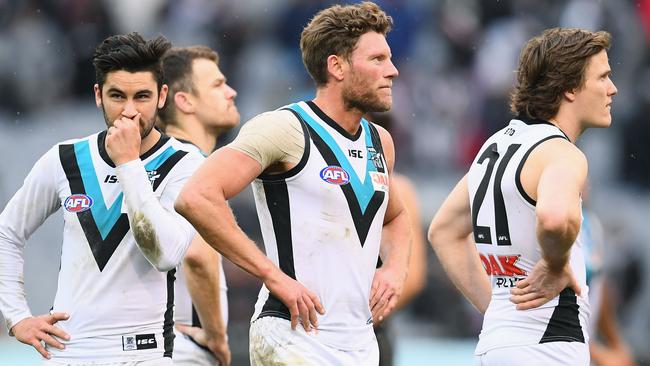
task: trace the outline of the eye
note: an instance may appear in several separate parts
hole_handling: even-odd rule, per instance
[[[115,93],[111,94],[108,96],[112,99],[120,100],[124,98],[123,95]]]

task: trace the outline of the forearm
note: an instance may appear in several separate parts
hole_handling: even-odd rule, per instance
[[[159,200],[155,195],[143,164],[139,159],[121,165],[116,168],[117,175],[123,190],[127,208],[130,225],[136,242],[142,253],[153,266],[160,271],[167,271],[172,269],[180,263],[189,245],[194,232],[190,225],[175,214],[164,208]]]
[[[226,327],[225,320],[221,315],[221,289],[220,284],[221,270],[221,258],[219,254],[211,248],[198,237],[192,245],[202,245],[206,250],[202,250],[198,252],[196,257],[189,258],[189,254],[183,262],[183,268],[192,302],[198,314],[201,323],[201,327],[208,333],[214,337],[225,337],[226,333]],[[197,240],[202,242],[196,243]]]
[[[406,275],[408,271],[408,265],[411,252],[412,238],[412,233],[406,211],[403,211],[389,222],[385,223],[382,232],[382,236],[380,248],[380,256],[383,262],[382,267],[396,269],[402,272]]]
[[[447,237],[439,236],[441,237],[429,237],[433,248],[443,268],[454,284],[476,309],[484,314],[490,302],[492,291],[489,277],[482,265],[475,244],[469,238]]]
[[[198,194],[187,196],[182,192],[175,206],[176,210],[188,220],[197,230],[203,239],[212,247],[236,265],[252,275],[264,281],[270,276],[278,272],[279,268],[269,259],[263,253],[251,239],[240,229],[226,200],[221,196],[212,200],[207,199]],[[218,216],[219,220],[211,219]]]
[[[570,250],[578,235],[580,224],[580,217],[576,217],[563,219],[560,218],[546,219],[538,215],[536,230],[537,234],[537,238],[541,248],[542,256],[551,270],[560,271],[568,262],[570,255]]]

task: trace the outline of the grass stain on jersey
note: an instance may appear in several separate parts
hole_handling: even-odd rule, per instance
[[[135,239],[145,257],[152,263],[157,263],[161,255],[159,243],[153,226],[149,220],[145,217],[143,213],[137,211],[133,214],[133,218],[131,228]]]

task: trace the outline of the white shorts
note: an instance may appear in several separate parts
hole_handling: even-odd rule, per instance
[[[180,332],[174,327],[175,337],[173,355],[172,354],[174,366],[215,366],[219,364],[216,359],[212,354],[212,353],[196,344],[186,335]]]
[[[290,328],[290,321],[280,318],[267,316],[256,320],[250,326],[250,358],[251,366],[285,365],[308,366],[377,366],[379,362],[379,352],[376,340],[367,349],[356,351],[346,351],[330,347],[319,342],[309,333],[305,332],[300,324],[295,331]]]
[[[42,365],[45,366],[170,366],[174,365],[171,358],[167,357],[162,357],[162,358],[153,360],[141,361],[113,362],[115,363],[96,363],[91,361],[87,363],[69,363],[57,361],[49,360],[44,360]]]
[[[589,350],[587,344],[576,342],[548,342],[550,343],[537,344],[526,346],[518,346],[497,348],[480,355],[475,356],[475,366],[508,366],[512,365],[541,366],[589,366],[590,362]]]

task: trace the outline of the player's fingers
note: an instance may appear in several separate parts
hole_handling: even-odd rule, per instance
[[[309,311],[309,322],[314,329],[318,329],[318,322],[317,313],[314,305],[312,301],[309,297],[310,296],[303,296],[303,300],[307,306],[307,307]]]
[[[581,288],[574,276],[571,276],[571,280],[569,284],[569,288],[570,288],[575,292],[577,296],[581,296]]]
[[[50,355],[38,339],[34,338],[29,344],[33,346],[44,358],[49,359],[50,359],[51,356]]]
[[[38,339],[39,338],[47,344],[53,347],[55,347],[59,349],[63,349],[66,347],[65,346],[50,335],[44,332],[40,332]]]
[[[314,308],[322,315],[326,314],[325,313],[325,310],[317,295],[313,293],[310,291],[308,291],[308,296],[313,303],[314,304]]]
[[[513,295],[522,295],[533,292],[533,290],[531,286],[528,286],[524,288],[513,288],[510,290],[510,294]]]
[[[534,300],[535,299],[542,297],[540,293],[534,292],[530,292],[532,293],[528,293],[520,295],[514,295],[510,297],[510,301],[516,304],[519,304]]]
[[[382,285],[380,285],[378,289],[374,292],[374,294],[371,298],[369,304],[372,310],[375,306],[376,306],[383,296],[386,291],[386,287]]]
[[[46,333],[50,334],[64,340],[70,340],[70,336],[64,331],[56,326],[51,325],[44,328],[43,329]]]
[[[294,302],[290,304],[289,308],[291,319],[291,326],[292,330],[296,330],[297,324],[298,324],[299,312],[296,302]]]
[[[519,289],[523,289],[530,285],[529,277],[524,279],[519,281],[517,281],[516,288]]]
[[[66,313],[60,312],[54,312],[48,315],[46,319],[50,324],[54,324],[59,321],[64,320],[68,320],[70,316]]]
[[[541,297],[540,297],[536,299],[528,302],[517,304],[516,309],[519,310],[527,310],[539,307],[549,301],[548,299]]]
[[[176,327],[180,332],[189,336],[195,339],[198,338],[196,333],[200,332],[200,328],[196,327],[193,327],[181,324],[177,324]]]
[[[299,298],[297,301],[300,317],[299,321],[300,321],[305,331],[309,332],[310,330],[310,325],[309,310],[302,298]]]
[[[380,321],[383,321],[383,318],[387,317],[395,308],[396,306],[398,297],[393,295],[394,296],[391,296],[383,312],[384,313],[380,315]]]

